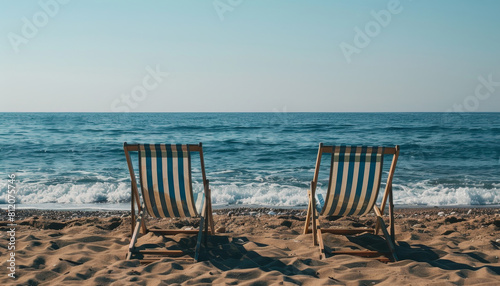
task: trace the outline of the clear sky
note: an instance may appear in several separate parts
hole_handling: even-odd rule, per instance
[[[363,1],[286,1],[254,0],[178,1],[144,1],[40,0],[36,1],[2,0],[0,4],[0,111],[93,111],[97,112],[128,111],[140,112],[205,111],[348,111],[500,111],[500,1],[417,0]]]

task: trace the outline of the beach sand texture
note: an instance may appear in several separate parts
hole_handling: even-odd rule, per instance
[[[384,263],[372,259],[344,255],[330,256],[320,261],[318,248],[312,245],[312,235],[302,235],[305,216],[304,210],[275,210],[269,215],[270,209],[241,209],[215,210],[216,228],[225,227],[225,232],[209,239],[204,261],[194,263],[192,251],[180,258],[165,258],[149,265],[141,265],[138,259],[125,261],[130,235],[130,219],[127,212],[82,212],[31,210],[21,210],[17,211],[16,246],[16,279],[9,278],[6,259],[8,255],[6,233],[9,229],[4,214],[0,225],[3,238],[0,242],[1,254],[0,285],[230,285],[500,285],[500,211],[494,208],[464,209],[456,208],[400,209],[396,211],[396,237],[400,262]],[[349,237],[325,234],[324,240],[328,250],[348,250],[381,243],[372,235],[361,235]],[[344,218],[334,221],[322,220],[325,226],[372,226],[375,222],[373,215],[360,218]],[[158,220],[148,219],[148,226],[157,225],[162,228],[175,227],[189,228],[197,226],[197,220]],[[138,243],[170,247],[175,244],[171,239],[149,233],[139,239]],[[180,244],[181,249],[188,249],[194,246],[196,238],[188,235],[176,235],[173,239]]]

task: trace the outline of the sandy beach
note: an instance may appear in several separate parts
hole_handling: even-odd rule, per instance
[[[203,262],[194,262],[192,251],[188,250],[185,256],[178,258],[166,258],[144,266],[138,259],[125,261],[130,235],[130,221],[129,212],[20,210],[16,213],[16,279],[8,277],[8,257],[7,218],[3,210],[1,226],[2,239],[0,243],[2,257],[0,275],[0,285],[243,285],[497,285],[500,281],[500,210],[493,208],[456,208],[396,209],[396,225],[399,261],[386,263],[371,259],[344,255],[330,256],[320,261],[318,248],[312,246],[312,235],[302,235],[305,214],[304,210],[292,210],[236,208],[232,209],[215,210],[216,228],[222,232],[209,239]],[[359,235],[355,238],[325,234],[324,238],[327,250],[353,249],[375,245],[379,242],[373,235]],[[375,223],[372,215],[359,218],[343,218],[339,220],[322,220],[326,226],[371,226]],[[148,226],[193,228],[197,226],[197,220],[167,220],[157,221],[150,218]],[[149,233],[139,239],[140,243],[171,247],[174,243],[171,239]],[[180,243],[180,248],[190,249],[195,243],[195,238],[187,235],[176,235],[173,239]]]

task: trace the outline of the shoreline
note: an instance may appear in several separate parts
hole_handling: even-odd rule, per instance
[[[114,204],[91,204],[85,205],[83,204],[66,206],[63,204],[50,203],[45,206],[28,204],[16,204],[16,210],[19,211],[33,210],[46,211],[75,211],[98,212],[105,212],[116,211],[120,212],[125,211],[130,211],[130,203]],[[496,208],[500,209],[500,204],[482,205],[443,205],[439,206],[425,205],[407,205],[403,204],[399,205],[395,204],[394,206],[395,210],[416,209],[483,209]],[[257,209],[293,210],[305,210],[308,206],[278,206],[256,205],[213,205],[213,210],[240,209],[240,208]],[[0,204],[0,211],[4,211],[8,209],[8,204]]]
[[[23,220],[32,217],[42,217],[55,220],[64,219],[71,219],[87,217],[107,218],[110,217],[130,217],[130,210],[80,209],[71,210],[61,209],[56,210],[48,209],[18,209],[15,212],[15,220]],[[438,215],[438,213],[443,212],[443,216],[454,215],[460,216],[465,215],[484,214],[493,215],[500,212],[500,208],[491,206],[456,206],[434,207],[405,207],[395,208],[395,216],[412,214],[416,216],[419,215]],[[290,215],[306,217],[306,208],[282,208],[260,207],[235,207],[229,208],[213,208],[213,214],[220,216],[259,216],[264,215],[271,216]],[[5,221],[8,219],[7,215],[7,209],[0,208],[1,213],[0,217],[0,221]],[[387,216],[387,208],[385,213]],[[367,216],[371,216],[370,212]]]

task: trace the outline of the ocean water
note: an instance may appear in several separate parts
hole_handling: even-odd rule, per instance
[[[0,113],[0,204],[7,204],[7,182],[9,174],[16,174],[18,182],[16,200],[19,207],[27,206],[41,208],[59,206],[66,208],[107,206],[113,208],[128,208],[130,200],[130,181],[123,150],[123,142],[136,143],[203,143],[207,176],[211,183],[212,197],[214,206],[243,205],[298,207],[307,205],[307,190],[313,175],[319,141],[328,144],[401,146],[401,151],[393,183],[395,204],[437,206],[460,205],[487,205],[500,204],[500,113],[296,113],[276,112],[267,113]],[[319,192],[326,192],[330,157],[325,157],[321,166]],[[193,178],[195,190],[201,190],[201,178],[198,156],[193,157]],[[389,161],[387,157],[385,174],[388,170]]]

